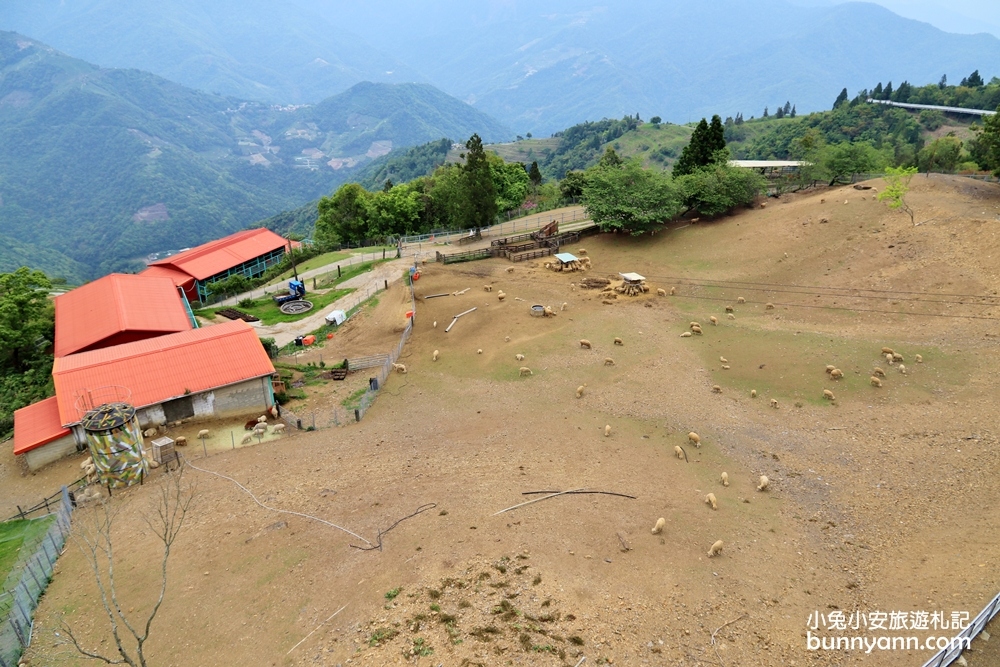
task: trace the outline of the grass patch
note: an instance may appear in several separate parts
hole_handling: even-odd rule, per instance
[[[412,644],[411,655],[426,657],[432,655],[434,651],[434,649],[428,645],[424,639],[419,637],[412,640]]]
[[[368,646],[373,647],[379,645],[379,644],[390,640],[399,634],[396,629],[383,627],[375,630],[370,636],[368,640]]]
[[[54,515],[37,519],[16,520],[0,524],[0,581],[4,580],[18,560],[22,546],[26,546],[30,549],[38,540],[42,538],[54,519]]]
[[[336,270],[317,276],[314,278],[317,288],[325,288],[331,286],[336,286],[355,277],[371,271],[378,265],[390,260],[374,260],[376,261],[367,262],[351,265],[341,270],[339,277]]]
[[[300,263],[296,265],[297,269],[300,274],[306,271],[312,270],[330,264],[345,260],[351,257],[351,252],[336,251],[322,254]],[[290,269],[271,281],[268,285],[273,285],[281,282],[286,281],[294,276],[294,272]]]
[[[349,410],[359,409],[360,405],[360,398],[369,390],[366,388],[359,388],[341,402],[342,406]]]
[[[489,625],[491,626],[479,627],[472,630],[469,634],[477,639],[484,642],[488,642],[493,640],[495,636],[501,634],[501,630],[495,626]]]
[[[254,305],[241,307],[237,309],[255,316],[265,325],[270,325],[283,322],[294,322],[312,315],[354,291],[353,289],[332,289],[324,293],[307,292],[306,299],[313,303],[314,308],[304,314],[290,315],[281,312],[279,306],[270,298],[260,298],[253,301]],[[218,311],[225,309],[219,305],[194,311],[196,316],[208,319],[216,319]]]
[[[395,599],[399,595],[402,590],[400,586],[387,591],[384,595],[385,599],[390,601]]]

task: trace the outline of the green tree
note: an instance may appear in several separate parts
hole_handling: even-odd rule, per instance
[[[487,159],[495,195],[495,206],[497,211],[506,212],[520,207],[529,194],[531,180],[522,163],[507,163],[500,157],[492,153],[487,155]]]
[[[315,227],[315,242],[322,247],[331,247],[341,242],[361,241],[367,237],[369,224],[367,201],[371,195],[356,182],[341,186],[331,197],[322,197],[318,204],[319,215]]]
[[[977,69],[969,76],[962,79],[959,86],[965,87],[976,88],[983,87],[985,83]]]
[[[623,164],[623,160],[612,147],[607,147],[598,164],[602,167],[618,167]]]
[[[585,172],[577,171],[569,171],[559,185],[562,197],[567,200],[577,200],[583,196],[583,192],[587,182],[587,177]]]
[[[997,107],[998,113],[992,116],[985,116],[981,127],[976,129],[976,137],[971,143],[970,152],[981,168],[993,171],[994,176],[1000,177],[1000,107]]]
[[[914,220],[914,212],[906,200],[906,196],[909,191],[909,185],[912,178],[917,172],[917,167],[890,167],[886,169],[885,178],[886,184],[882,191],[877,194],[878,201],[887,201],[891,210],[902,210],[908,214],[912,223],[916,224]]]
[[[473,134],[466,144],[466,162],[464,168],[467,190],[469,218],[470,226],[480,228],[489,226],[493,223],[497,213],[496,191],[491,173],[490,165],[483,147],[481,139],[478,134]]]
[[[540,169],[539,169],[537,161],[533,161],[528,171],[528,177],[531,182],[535,187],[539,186],[542,182],[543,178]]]
[[[846,86],[842,90],[836,99],[834,103],[833,108],[835,109],[843,104],[848,102],[849,98]],[[891,82],[890,85],[891,88]]]
[[[710,124],[703,118],[696,127],[689,143],[683,150],[680,157],[672,169],[674,177],[681,176],[692,173],[696,170],[713,164],[722,150],[726,148],[725,129],[720,116],[714,115]]]
[[[881,170],[886,164],[885,158],[874,147],[870,142],[843,142],[828,147],[823,156],[823,165],[831,176],[830,186],[841,180],[848,180],[853,181],[857,175],[871,173]]]
[[[917,162],[920,169],[928,174],[933,171],[953,172],[961,160],[963,143],[952,134],[935,140],[919,151]]]
[[[666,174],[658,170],[644,169],[638,161],[632,160],[620,166],[597,167],[587,171],[586,183],[583,190],[587,212],[603,231],[619,231],[637,235],[654,232],[661,228],[664,223],[677,216],[683,209],[678,189]]]
[[[31,363],[43,354],[42,350],[52,339],[54,328],[52,305],[47,296],[52,284],[43,272],[22,267],[11,273],[0,274],[0,367],[16,373],[23,373],[31,367]]]
[[[732,166],[725,160],[719,159],[711,166],[678,178],[677,183],[683,197],[683,203],[689,208],[695,210],[701,215],[714,216],[729,212],[740,206],[750,206],[765,189],[768,183],[765,178],[753,170]]]
[[[660,125],[662,121],[661,117],[657,116],[653,116],[650,120],[650,123],[655,126],[659,126]]]

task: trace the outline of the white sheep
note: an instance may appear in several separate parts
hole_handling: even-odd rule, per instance
[[[277,419],[279,415],[278,410],[276,405],[272,405],[270,409],[267,411],[271,414],[272,418],[273,418]]]
[[[893,365],[895,362],[895,360],[892,354],[886,352],[885,356],[886,360],[889,365]]]
[[[568,304],[567,302],[563,302],[560,307],[560,312],[567,310]]]
[[[514,267],[508,267],[505,269],[507,273],[511,273],[514,271]]]
[[[406,366],[404,364],[394,363],[393,362],[392,366],[395,371],[400,374],[406,374],[407,372]]]
[[[143,436],[149,438],[154,436],[157,435],[157,429],[155,428],[150,428],[143,431]]]
[[[614,366],[615,362],[612,358],[608,357],[604,359],[604,365],[607,366]]]
[[[882,368],[878,367],[876,367],[873,371],[873,376],[885,377],[885,372]]]
[[[717,510],[717,500],[714,493],[708,493],[705,499],[705,503],[711,505],[712,510]]]
[[[734,314],[730,313],[728,313],[727,316],[727,318],[731,320],[735,320],[736,318]]]
[[[576,397],[578,398],[582,398],[586,384],[584,384],[577,387],[576,392]]]
[[[257,418],[257,422],[259,423],[263,423],[267,422],[267,417],[266,415],[262,415]]]
[[[660,296],[666,296],[667,294],[666,290],[665,290],[661,288],[657,288],[657,295]]]
[[[483,289],[484,289],[485,292],[492,292],[492,285],[485,285]]]
[[[894,352],[895,351],[891,348],[887,347],[882,347],[881,349],[881,353],[884,354],[893,354]]]
[[[504,340],[506,341],[504,342],[510,342],[510,340],[511,340],[509,336],[506,336]]]
[[[765,304],[765,310],[770,310],[774,309],[774,304],[773,304],[769,302]]]
[[[691,330],[694,334],[698,335],[702,335],[704,333],[703,332],[700,326],[693,326]]]
[[[436,362],[439,358],[440,354],[439,350],[434,350],[432,354],[432,361]]]
[[[437,321],[433,321],[433,327],[436,328],[437,326]]]
[[[519,370],[519,377],[522,377],[526,375],[533,375],[533,373],[531,369],[527,367],[521,367]]]
[[[717,385],[713,385],[712,388],[712,392],[715,393],[720,393],[723,391],[722,390],[721,386]]]
[[[480,348],[481,349],[477,349],[477,354],[479,355],[483,354],[483,350]]]
[[[700,328],[701,324],[695,321],[693,321],[689,323],[690,328],[693,330],[696,328]]]
[[[682,459],[685,458],[685,454],[683,448],[678,445],[675,445],[674,450],[675,455],[678,459]]]
[[[832,373],[832,372],[836,367],[832,365],[827,365],[824,371],[828,374]]]
[[[688,331],[686,331],[681,334],[680,333],[680,337],[690,337],[692,336],[692,332]]]
[[[777,409],[779,408],[779,404],[777,400],[772,398],[770,401],[770,407]]]
[[[519,362],[524,360],[525,359],[525,355],[523,354],[516,354],[515,357],[516,360],[519,361]]]
[[[264,433],[268,430],[268,426],[265,421],[265,423],[259,423],[254,426],[253,431],[256,433]]]
[[[611,427],[610,425],[606,425],[604,429],[604,431],[605,437],[609,437],[611,433]]]
[[[710,316],[710,322],[715,326],[717,326],[718,322],[718,321],[717,317],[713,316]]]
[[[708,552],[708,557],[710,558],[721,554],[724,544],[722,540],[718,540],[713,544]]]
[[[918,354],[916,354],[915,357],[915,361],[918,363],[923,363],[923,359],[922,355]]]
[[[580,248],[577,250],[577,254],[581,256],[585,256],[588,254],[586,249]]]
[[[619,337],[615,337],[614,340],[614,345],[621,346],[623,346],[623,340]]]
[[[901,364],[899,366],[899,372],[904,375],[906,375],[907,371],[905,365]]]
[[[738,297],[737,299],[737,303],[740,304],[744,304],[745,302],[745,298],[743,297]]]
[[[757,487],[757,491],[766,491],[769,487],[769,480],[767,476],[761,475],[759,479],[759,483]]]
[[[93,466],[93,459],[90,455],[87,458],[83,460],[80,464],[80,469],[84,469],[90,466]]]
[[[721,482],[724,487],[728,487],[729,485],[729,477],[727,472],[723,471],[720,478]]]
[[[272,429],[272,434],[283,434],[287,426],[283,423],[279,423],[274,425]]]
[[[580,339],[579,343],[581,348],[592,349],[592,345],[590,341],[586,339]]]
[[[728,363],[728,360],[724,357],[720,356],[720,362],[724,364]]]
[[[750,397],[752,398],[756,398],[757,396],[757,391],[754,389],[752,389],[750,393]]]
[[[825,389],[823,391],[823,395],[824,399],[832,401],[835,400],[835,396],[831,390]]]
[[[829,372],[832,379],[841,379],[844,375],[842,370],[836,368]]]
[[[506,295],[503,291],[499,291],[497,295],[500,302],[504,301],[505,297],[506,299]]]
[[[883,387],[882,380],[874,375],[870,377],[870,382],[871,386],[879,388]]]
[[[665,518],[661,517],[656,522],[654,527],[651,532],[655,535],[661,533],[665,525]]]
[[[904,358],[902,354],[898,353],[893,353],[892,356],[893,356],[893,360],[897,362],[903,362]]]
[[[670,289],[669,294],[672,296],[676,294],[675,286],[674,288],[673,285]]]
[[[728,304],[725,308],[725,312],[729,313],[733,313],[735,311],[734,310],[733,306],[728,306]]]
[[[174,438],[174,444],[177,446],[185,446],[187,445],[187,441],[186,437],[182,436],[177,436],[179,437]]]
[[[700,436],[696,433],[692,431],[688,433],[688,440],[697,447],[700,448]]]
[[[243,436],[243,437],[241,441],[241,445],[251,444],[253,440],[253,434],[249,433],[248,433]]]
[[[200,430],[197,437],[201,439],[204,439],[210,437],[210,430],[206,429],[201,429],[203,430]]]
[[[732,366],[728,365],[722,365],[721,368],[723,370],[730,370]]]

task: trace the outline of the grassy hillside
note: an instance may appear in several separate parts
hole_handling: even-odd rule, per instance
[[[17,240],[0,249],[0,266],[13,266],[27,260],[30,265],[77,282],[114,270],[136,268],[145,254],[193,245],[228,233],[327,193],[392,148],[411,146],[450,136],[463,139],[477,131],[490,140],[503,139],[505,130],[496,121],[426,85],[362,84],[315,107],[274,107],[197,92],[141,71],[101,69],[14,33],[0,33],[0,234]]]

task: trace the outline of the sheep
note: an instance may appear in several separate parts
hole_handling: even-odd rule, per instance
[[[765,304],[765,310],[770,310],[774,309],[774,304],[769,302]]]
[[[257,423],[262,423],[267,422],[267,417],[266,415],[262,415],[257,418]]]
[[[395,371],[400,374],[406,374],[407,372],[406,366],[404,364],[394,363],[393,362],[392,366]]]
[[[893,353],[892,356],[894,361],[899,362],[905,361],[904,360],[904,358],[902,354],[897,353]]]
[[[615,337],[613,343],[618,346],[623,346],[624,344],[622,338],[618,337]]]
[[[725,358],[720,356],[720,362],[724,364],[728,363],[728,360]]]
[[[522,377],[526,375],[533,375],[533,373],[531,369],[527,367],[521,367],[519,370],[519,377]]]
[[[563,302],[560,307],[560,312],[567,310],[568,304],[569,303]]]
[[[665,518],[661,517],[656,522],[654,527],[651,532],[655,535],[661,533],[665,525]]]
[[[609,437],[611,433],[611,427],[610,425],[606,425],[604,429],[604,431],[605,437]]]
[[[918,363],[923,363],[923,359],[922,355],[918,354],[916,354],[915,357],[915,361]]]
[[[584,384],[577,387],[576,392],[576,397],[578,398],[582,398],[586,384]]]
[[[824,399],[832,401],[835,400],[835,396],[831,390],[825,389],[823,391],[823,395]]]
[[[699,335],[703,334],[702,328],[701,330],[700,326],[696,326],[691,329],[692,333]]]
[[[893,365],[895,362],[895,360],[892,354],[887,353],[885,356],[886,360],[889,365]]]
[[[901,364],[899,366],[899,372],[904,375],[907,373],[905,365]]]
[[[439,350],[435,349],[432,354],[432,361],[436,362],[439,358],[440,354]]]
[[[769,480],[767,476],[761,475],[759,479],[759,483],[757,487],[757,491],[766,491],[769,487]]]
[[[894,349],[887,347],[882,347],[881,352],[883,354],[890,354],[890,355],[894,353]]]
[[[579,343],[581,348],[592,349],[592,345],[590,341],[586,339],[580,339]]]
[[[519,361],[519,362],[524,360],[525,359],[525,355],[523,354],[516,354],[515,357],[516,360]]]
[[[830,374],[836,367],[832,365],[827,365],[825,370],[827,374]]]
[[[744,304],[745,302],[745,298],[743,297],[738,297],[737,299],[737,303],[740,304]]]
[[[436,328],[437,326],[437,321],[433,321],[433,327]]]
[[[607,366],[614,366],[615,362],[612,358],[608,357],[604,359],[604,365]]]
[[[283,423],[279,423],[274,425],[272,430],[273,434],[283,434],[287,426]]]
[[[483,351],[480,347],[480,349],[477,349],[477,354],[480,355],[484,352]]]
[[[697,433],[693,432],[689,432],[687,436],[689,441],[697,447],[700,448],[700,437]]]
[[[712,388],[712,392],[715,393],[720,393],[723,391],[722,390],[721,386],[717,385],[713,385]]]
[[[273,418],[277,419],[279,415],[278,409],[276,405],[272,405],[268,412],[270,413]]]
[[[876,376],[885,377],[885,372],[882,368],[878,367],[876,367],[873,371],[873,375]]]
[[[836,368],[831,371],[830,372],[830,377],[833,379],[841,379],[843,376],[843,371],[839,369]]]
[[[504,340],[506,341],[504,342],[510,342],[510,340],[511,340],[509,336],[506,336]]]
[[[251,444],[253,440],[253,434],[249,433],[245,434],[241,441],[241,445],[244,445]]]
[[[725,312],[729,313],[733,313],[735,311],[734,310],[733,306],[726,306],[725,308]]]
[[[717,326],[718,322],[718,319],[714,316],[710,316],[710,323],[711,321],[712,325]]]
[[[157,429],[155,428],[150,428],[143,431],[143,436],[149,438],[154,436],[157,435]]]
[[[721,368],[723,370],[730,370],[732,366],[728,365],[722,365]]]
[[[185,446],[187,445],[187,441],[186,437],[182,436],[177,436],[179,437],[174,438],[174,444],[177,446]]]
[[[728,313],[727,316],[727,318],[731,320],[735,320],[736,319],[734,314],[730,313]]]
[[[721,554],[724,544],[722,540],[718,540],[713,544],[708,552],[708,557],[710,558]],[[762,207],[764,206],[762,203]]]
[[[693,330],[696,328],[700,328],[700,323],[695,321],[693,321],[689,323],[689,327]]]
[[[203,430],[200,430],[197,437],[201,439],[207,438],[210,437],[210,430],[206,429],[201,429]]]
[[[705,503],[711,505],[712,510],[717,510],[717,500],[714,493],[708,493],[705,498]]]
[[[80,464],[80,469],[84,469],[90,466],[93,466],[93,459],[90,455],[87,458],[83,460]]]
[[[720,478],[721,482],[724,487],[728,487],[729,485],[729,477],[727,472],[723,471],[721,474]]]
[[[669,291],[669,295],[674,296],[676,293],[675,287],[672,286]]]
[[[484,289],[485,292],[492,292],[492,285],[484,285],[483,289]]]
[[[269,426],[265,423],[258,423],[253,429],[255,433],[265,433]]]
[[[505,269],[507,273],[511,273],[514,271],[514,267],[508,267]]]
[[[873,375],[870,378],[870,382],[871,386],[879,388],[883,386],[882,382],[880,378]]]
[[[506,297],[506,295],[503,291],[501,291],[497,294],[499,302],[503,302]]]
[[[675,455],[678,459],[685,458],[685,454],[683,449],[679,446],[675,446],[674,449],[674,453]]]
[[[657,288],[657,295],[662,297],[667,295],[667,291],[661,288]]]
[[[777,409],[779,408],[779,404],[777,400],[772,398],[770,401],[770,407]]]
[[[750,393],[750,397],[752,398],[756,398],[757,396],[757,391],[754,389],[752,389]]]
[[[689,331],[687,331],[680,334],[680,337],[691,337],[692,335],[693,334]]]

